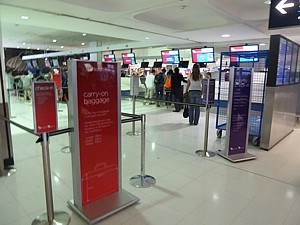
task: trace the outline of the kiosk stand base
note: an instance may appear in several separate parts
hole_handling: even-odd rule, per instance
[[[238,162],[251,160],[256,159],[256,156],[249,153],[245,153],[232,155],[229,156],[225,155],[223,151],[219,150],[218,155],[219,155],[224,158],[232,162]]]
[[[194,152],[199,156],[204,157],[209,157],[207,158],[214,157],[216,154],[215,153],[211,151],[198,150]]]
[[[157,180],[153,177],[149,175],[141,176],[142,175],[137,175],[133,177],[130,180],[130,184],[135,187],[140,188],[147,188],[152,186],[155,185],[156,181]]]
[[[124,190],[119,191],[111,194],[84,206],[80,209],[74,204],[73,200],[68,201],[68,205],[77,213],[90,225],[94,224],[106,218],[107,217],[120,211],[127,207],[132,205],[139,201],[140,199],[135,196]]]
[[[54,219],[51,224],[52,225],[68,225],[70,221],[70,215],[69,217],[68,213],[61,211],[56,211],[58,212],[54,212]],[[35,218],[35,219],[32,223],[32,225],[47,225],[49,224],[48,217],[47,213],[45,213]]]

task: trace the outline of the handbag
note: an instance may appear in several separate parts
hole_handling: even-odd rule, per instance
[[[186,105],[185,104],[183,112],[183,116],[184,118],[188,118],[189,116],[189,107],[190,106]]]

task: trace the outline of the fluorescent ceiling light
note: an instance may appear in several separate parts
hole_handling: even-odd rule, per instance
[[[21,48],[19,47],[21,46],[17,46],[17,49]]]
[[[83,41],[81,44],[82,46],[86,44],[84,43]]]
[[[82,36],[86,36],[88,34],[84,33],[83,32]]]
[[[258,44],[261,46],[265,46],[267,44],[263,43]]]
[[[145,37],[146,41],[147,40],[151,39],[149,37]]]
[[[20,17],[22,18],[20,19],[27,20],[29,19],[29,16],[27,16],[24,15]]]
[[[55,38],[53,41],[54,43],[58,41],[56,40]]]
[[[30,49],[30,47],[27,47],[27,49]]]
[[[61,48],[64,48],[64,46],[61,46]]]
[[[26,44],[24,41],[23,45],[27,45]]]
[[[230,34],[223,34],[222,36],[223,38],[227,38],[231,36]]]
[[[37,48],[37,50],[40,50],[40,48]]]

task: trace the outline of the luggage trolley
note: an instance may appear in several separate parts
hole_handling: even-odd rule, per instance
[[[231,66],[240,67],[248,67],[254,68],[252,91],[252,99],[250,117],[250,124],[249,137],[253,145],[258,146],[260,142],[262,119],[264,103],[265,91],[265,87],[267,75],[268,57],[268,50],[263,51],[247,52],[222,52],[220,59],[219,84],[218,91],[217,112],[216,121],[217,137],[220,138],[222,137],[222,130],[226,131],[227,111],[229,88],[229,69]]]

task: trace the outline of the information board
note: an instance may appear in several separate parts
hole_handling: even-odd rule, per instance
[[[56,88],[54,82],[32,82],[32,93],[33,107],[34,125],[34,129],[35,133],[43,133],[52,131],[57,130],[57,117]]]
[[[202,87],[203,99],[203,103],[206,104],[214,104],[215,92],[215,79],[203,79]]]
[[[228,131],[230,135],[228,135],[227,143],[228,155],[232,155],[246,153],[247,149],[248,137],[248,131],[249,111],[251,103],[251,96],[252,74],[252,68],[233,68],[233,72],[232,79],[232,88],[231,93],[232,95],[230,107],[229,109],[230,111],[227,123],[229,129]]]

